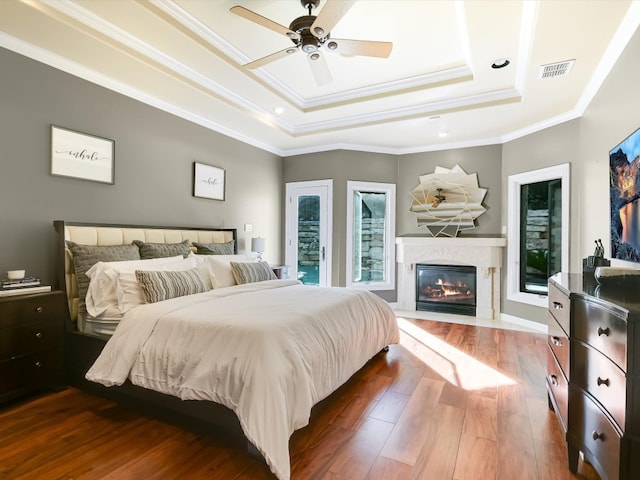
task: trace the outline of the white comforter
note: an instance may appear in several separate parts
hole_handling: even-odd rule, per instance
[[[247,438],[259,450],[274,473],[281,480],[290,478],[289,438],[295,430],[307,425],[312,406],[330,394],[386,345],[398,342],[399,336],[394,313],[384,301],[369,292],[349,289],[305,286],[294,280],[273,280],[226,288],[137,307],[125,315],[101,354],[86,375],[87,379],[109,386],[122,384],[127,378],[137,385],[186,399],[209,400],[223,404],[235,412]]]

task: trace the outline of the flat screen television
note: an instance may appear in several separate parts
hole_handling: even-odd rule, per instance
[[[610,162],[610,215],[611,243],[611,258],[634,262],[640,262],[640,128],[639,128],[609,152]]]

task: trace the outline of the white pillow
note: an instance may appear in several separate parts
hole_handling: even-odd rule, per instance
[[[153,259],[107,262],[98,262],[89,269],[86,273],[90,280],[85,301],[88,314],[93,317],[98,317],[103,315],[108,311],[119,310],[115,287],[115,277],[107,275],[107,271],[111,270],[119,272],[133,272],[137,269],[150,269],[155,266],[174,262],[183,259],[182,254],[174,257],[168,257]]]
[[[232,273],[230,262],[242,263],[243,262],[253,262],[256,260],[241,254],[239,255],[195,255],[198,262],[198,268],[203,276],[209,276],[213,288],[221,288],[235,285],[237,284]]]
[[[117,273],[112,270],[108,271],[108,275],[112,275],[115,280],[115,290],[118,303],[118,307],[123,314],[136,306],[147,303],[145,295],[143,290],[136,280],[135,269],[132,271],[128,271]],[[154,265],[152,269],[144,269],[144,270],[161,271],[182,271],[196,268],[196,260],[194,256],[190,255],[189,257],[170,263],[166,263],[158,265]],[[142,268],[136,270],[143,270]]]

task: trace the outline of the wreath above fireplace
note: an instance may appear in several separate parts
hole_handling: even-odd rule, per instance
[[[475,219],[487,210],[481,205],[488,189],[478,187],[477,173],[468,174],[458,165],[450,169],[438,166],[432,174],[419,176],[420,184],[410,192],[413,199],[410,211],[416,214],[418,227],[424,227],[433,237],[442,236],[455,237],[461,231],[475,228]]]

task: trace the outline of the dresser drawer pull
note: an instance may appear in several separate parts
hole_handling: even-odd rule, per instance
[[[603,336],[601,335],[608,336],[609,336],[610,332],[610,328],[606,327],[607,328],[598,327],[597,332],[598,336]]]
[[[559,310],[563,308],[563,304],[559,302],[555,301],[552,303],[554,309]]]
[[[552,374],[551,376],[550,374],[550,380],[552,385],[554,386],[558,386],[558,381],[557,376]]]
[[[607,377],[607,379],[603,379],[599,377],[597,379],[597,385],[599,386],[604,385],[608,387],[610,386],[610,381]]]
[[[598,432],[594,430],[592,433],[592,437],[594,441],[601,440],[601,441],[605,441],[605,437],[606,438],[604,433],[598,433]]]
[[[42,334],[41,332],[36,332],[35,335],[36,338],[41,339],[43,335]]]
[[[559,337],[555,336],[553,336],[552,339],[552,343],[556,346],[560,347],[563,346],[563,343]]]
[[[43,311],[43,307],[41,306],[37,306],[35,309],[35,310],[37,313],[41,313]]]
[[[40,361],[37,361],[33,364],[38,368],[40,368],[42,365]]]

